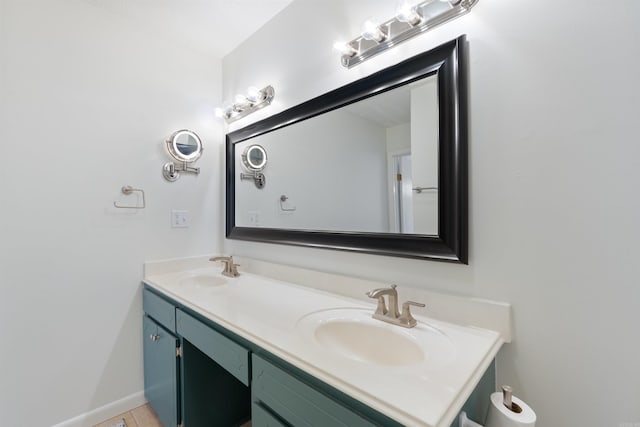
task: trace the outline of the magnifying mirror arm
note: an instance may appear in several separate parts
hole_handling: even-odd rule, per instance
[[[261,172],[255,171],[248,173],[240,173],[240,179],[243,180],[253,180],[255,184],[258,189],[262,189],[265,185],[266,183],[266,179],[265,175]]]
[[[177,172],[188,172],[198,174],[200,173],[200,168],[198,167],[194,167],[188,166],[187,162],[180,164],[172,164]]]
[[[256,173],[254,172],[252,173],[242,173],[240,174],[240,178],[243,180],[255,180],[256,176]]]
[[[200,167],[190,167],[185,163],[179,164],[181,163],[176,164],[172,162],[167,162],[163,167],[163,176],[169,181],[173,182],[177,180],[180,176],[180,172],[186,172],[198,174],[200,173]]]

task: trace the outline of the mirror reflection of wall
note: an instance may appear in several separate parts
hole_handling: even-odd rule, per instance
[[[412,192],[413,226],[413,233],[417,234],[438,235],[438,190],[438,169],[437,165],[438,153],[438,142],[439,138],[438,127],[439,121],[437,103],[432,101],[437,99],[437,82],[434,78],[411,88],[411,164],[415,165],[412,171],[412,183],[410,187]]]
[[[269,185],[260,191],[236,176],[236,224],[241,227],[258,227],[307,230],[323,230],[365,232],[383,232],[437,235],[438,136],[437,76],[432,76],[275,131],[238,143],[235,153],[244,153],[250,145],[261,144],[269,154]],[[286,194],[290,203],[297,207],[294,211],[283,209],[280,196]],[[241,175],[242,156],[236,155],[236,174]],[[436,189],[418,193],[415,187]]]

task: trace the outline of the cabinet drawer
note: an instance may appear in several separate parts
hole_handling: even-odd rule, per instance
[[[253,375],[252,388],[254,400],[260,402],[277,414],[288,423],[295,426],[320,427],[372,427],[376,425],[345,407],[325,394],[318,391],[265,360],[254,354],[252,361],[252,367]]]
[[[253,402],[252,406],[251,419],[251,423],[252,427],[288,427],[278,420],[266,410],[259,404]]]
[[[188,341],[230,373],[245,385],[249,386],[249,362],[250,352],[245,348],[189,315],[177,308],[176,313],[176,319],[177,333]]]
[[[176,331],[175,308],[172,304],[163,299],[147,289],[143,289],[143,311],[150,317],[170,331],[175,332]]]

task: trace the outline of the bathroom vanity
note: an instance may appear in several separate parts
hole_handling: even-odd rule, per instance
[[[200,264],[147,271],[143,290],[145,395],[165,425],[204,426],[238,426],[250,420],[253,426],[410,426],[449,427],[464,407],[470,417],[482,421],[490,393],[495,390],[494,358],[506,337],[497,331],[458,325],[415,314],[419,325],[409,329],[372,319],[376,304],[371,302],[242,270],[238,278],[227,278],[206,260]],[[309,271],[304,275],[294,272],[303,281],[317,273]],[[276,266],[286,274],[287,267]]]

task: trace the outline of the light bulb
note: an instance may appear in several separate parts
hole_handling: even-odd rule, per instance
[[[407,1],[403,1],[398,7],[396,17],[399,21],[408,23],[409,25],[414,26],[418,24],[422,21],[422,17],[417,10],[416,6],[411,6]]]
[[[234,99],[234,102],[237,104],[243,104],[247,102],[247,98],[243,95],[241,94],[237,94]]]
[[[370,20],[366,20],[363,25],[362,37],[366,39],[375,41],[379,43],[385,40],[386,36],[384,32],[380,28],[380,27]]]
[[[217,118],[224,118],[225,116],[225,111],[223,108],[217,107],[219,108],[215,108],[214,113]]]
[[[246,97],[250,102],[254,103],[259,101],[263,99],[263,94],[258,88],[254,86],[250,86],[247,90],[247,97]]]
[[[343,55],[350,56],[354,56],[357,52],[357,50],[347,43],[338,41],[333,44],[333,47]]]

